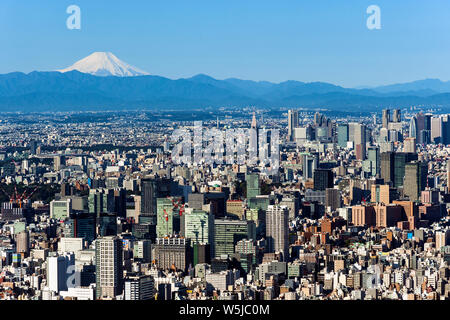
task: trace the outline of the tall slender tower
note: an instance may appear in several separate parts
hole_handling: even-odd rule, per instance
[[[123,288],[123,261],[122,252],[123,248],[122,239],[112,236],[101,238],[96,240],[95,245],[96,273],[96,292],[97,298],[107,297],[108,298],[114,298],[118,295],[122,294]]]
[[[401,122],[401,110],[399,109],[394,109],[393,116],[393,122],[394,122],[398,123]]]
[[[384,111],[383,109],[382,116],[382,127],[384,128],[388,128],[388,125],[390,121],[390,111],[389,109],[385,109]]]
[[[294,129],[299,126],[298,125],[299,121],[298,112],[297,110],[289,110],[288,113],[288,140],[290,141],[294,141]]]
[[[266,217],[266,229],[267,243],[269,252],[283,252],[283,260],[286,261],[288,257],[289,253],[289,212],[286,206],[273,205],[269,205],[267,210]]]
[[[409,137],[416,138],[417,140],[417,129],[418,131],[417,124],[417,119],[414,115],[411,119],[409,129]]]
[[[254,111],[253,114],[252,120],[251,124],[251,128],[253,129],[256,129],[257,127],[256,115]]]

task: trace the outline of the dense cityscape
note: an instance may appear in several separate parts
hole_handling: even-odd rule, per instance
[[[249,107],[179,111],[137,112],[4,113],[0,122],[0,202],[0,299],[6,300],[450,300],[450,146],[450,118],[438,109],[419,107],[385,109],[364,114],[302,109],[261,109]],[[251,140],[247,135],[241,141],[247,157],[242,161],[175,161],[178,141],[172,135],[175,129],[193,133],[199,120],[204,134],[213,128],[220,137],[228,136],[231,129],[254,130],[259,138],[257,159],[249,156],[247,147]],[[266,146],[279,159],[279,165],[268,170],[262,158]],[[228,147],[223,138],[214,154],[225,153]],[[200,141],[201,155],[207,153],[208,139]],[[279,131],[279,140],[264,134]]]

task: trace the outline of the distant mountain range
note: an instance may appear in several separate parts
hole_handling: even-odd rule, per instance
[[[284,107],[323,108],[344,111],[365,111],[390,107],[408,107],[414,105],[421,105],[446,108],[450,108],[450,82],[444,82],[437,79],[430,79],[400,84],[396,84],[372,88],[347,88],[323,82],[311,82],[287,81],[279,83],[243,80],[233,78],[220,80],[201,74],[190,78],[173,80],[159,76],[151,75],[127,64],[110,53],[96,53],[63,70],[51,72],[32,72],[28,74],[17,72],[0,75],[0,111],[64,111],[87,110],[110,110],[171,108],[175,109],[232,106],[240,107],[251,106],[270,108]]]

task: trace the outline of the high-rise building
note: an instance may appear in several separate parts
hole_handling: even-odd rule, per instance
[[[393,199],[391,199],[391,190],[392,190],[388,184],[384,185],[373,184],[371,187],[371,202],[378,203],[386,204],[386,205],[390,203]]]
[[[116,202],[113,189],[99,188],[101,189],[90,189],[88,199],[88,208],[89,212],[94,214],[97,218],[103,213],[116,213],[116,208],[115,206]]]
[[[267,252],[282,252],[284,260],[287,260],[289,253],[289,214],[288,210],[286,206],[269,205],[267,210],[266,217],[266,240]]]
[[[443,246],[445,246],[450,245],[450,229],[446,229],[442,230],[436,231],[435,236],[436,249],[440,250]]]
[[[260,261],[259,260],[259,247],[256,245],[254,240],[243,239],[243,240],[238,241],[235,247],[235,252],[241,254],[251,254],[252,256],[252,263],[255,264]]]
[[[382,127],[384,128],[388,128],[388,125],[390,121],[390,110],[388,109],[384,109],[382,113]]]
[[[410,121],[409,132],[409,137],[416,138],[417,140],[418,136],[418,129],[417,127],[418,125],[416,116],[413,116]]]
[[[421,192],[423,189],[424,191],[427,184],[427,172],[428,172],[426,164],[418,161],[414,161],[409,163],[405,164],[405,168],[404,185],[403,183],[404,190],[404,194],[412,201],[419,201]]]
[[[67,234],[64,236],[72,238],[81,238],[89,243],[90,243],[95,239],[96,235],[96,219],[94,214],[86,212],[73,212],[69,217],[67,224],[69,229]]]
[[[256,240],[256,227],[254,221],[231,220],[227,219],[215,219],[214,250],[214,256],[219,257],[222,255],[232,255],[234,252],[235,246],[237,242],[243,239],[249,239]]]
[[[333,172],[329,169],[316,169],[314,172],[314,190],[319,190],[323,191],[328,188],[333,188],[334,181],[333,178]]]
[[[381,154],[381,168],[380,173],[381,171],[381,177],[384,181],[385,184],[389,183],[394,182],[394,155],[396,155],[392,152],[384,152],[382,153]]]
[[[442,143],[443,141],[443,117],[441,116],[433,116],[431,119],[431,142],[434,143]]]
[[[72,274],[72,270],[70,270],[70,265],[74,269],[73,267],[75,263],[75,258],[74,254],[70,253],[65,253],[58,256],[52,256],[47,258],[47,285],[49,289],[57,293],[64,291],[68,289],[69,280],[69,276]]]
[[[126,189],[122,188],[115,188],[114,190],[113,188],[114,204],[114,210],[117,214],[118,217],[126,217]]]
[[[171,181],[170,179],[156,178],[153,179],[150,178],[146,179],[141,179],[141,213],[145,215],[153,216],[157,216],[157,198],[162,198],[170,196],[170,189]]]
[[[72,199],[68,198],[69,199],[61,200],[52,200],[50,203],[50,218],[58,220],[64,220],[69,217],[72,211]]]
[[[384,205],[386,204],[376,204],[375,207],[376,226],[385,228],[389,227],[396,226],[397,222],[402,220],[402,207],[398,205],[392,204]]]
[[[244,202],[241,200],[227,200],[226,205],[227,211],[227,215],[230,216],[237,217],[235,218],[241,219],[243,218],[245,210],[244,206]]]
[[[297,110],[289,110],[288,113],[288,140],[290,141],[294,141],[294,129],[298,127],[299,121],[299,115]]]
[[[29,253],[30,247],[30,242],[29,235],[28,231],[25,230],[16,234],[16,252],[21,254],[25,257],[27,257]]]
[[[123,243],[120,238],[112,236],[100,238],[95,241],[96,276],[96,294],[97,298],[114,298],[118,295],[122,294],[123,290]]]
[[[57,171],[61,170],[61,169],[65,164],[65,156],[59,155],[55,156],[54,157],[54,170]]]
[[[256,113],[254,112],[253,111],[252,118],[251,127],[252,129],[256,129],[257,127]],[[219,127],[219,124],[216,126]]]
[[[393,117],[392,122],[399,123],[401,123],[401,110],[399,109],[394,109],[393,113]]]
[[[157,238],[154,248],[155,248],[155,258],[157,267],[166,270],[177,270],[186,271],[188,266],[191,262],[190,243],[189,239],[184,238],[180,237],[165,237],[163,238]]]
[[[352,221],[353,225],[358,226],[375,226],[376,222],[376,216],[375,211],[373,206],[364,206],[360,205],[358,206],[352,206]]]
[[[214,215],[210,214],[207,212],[197,209],[187,208],[183,218],[184,222],[184,237],[190,239],[191,243],[204,244],[210,244],[212,249],[214,242]]]
[[[202,263],[210,264],[211,262],[212,250],[212,245],[210,244],[205,244],[196,243],[192,244],[192,262],[194,267],[198,264],[204,264]]]
[[[260,194],[260,188],[259,179],[259,175],[256,173],[251,173],[246,175],[247,191],[247,199],[253,198]]]
[[[181,198],[168,197],[170,198],[157,198],[157,224],[156,229],[157,233],[157,237],[161,237],[173,235],[180,233],[180,220]]]
[[[425,126],[425,115],[422,113],[424,112],[420,112],[415,116],[417,120],[417,138],[419,143],[421,143],[420,138],[420,133],[421,131],[426,129]]]
[[[153,277],[150,275],[142,275],[132,274],[127,276],[124,282],[124,300],[149,300],[154,299],[155,293],[155,283]]]
[[[409,153],[416,153],[416,138],[413,137],[409,137],[404,140],[404,152]]]
[[[314,172],[319,166],[319,155],[316,153],[306,153],[301,155],[302,163],[302,169],[303,177],[306,179],[312,179],[314,174]]]
[[[143,239],[145,240],[140,240],[135,242],[134,244],[133,253],[133,258],[142,260],[142,262],[146,263],[151,262],[151,240],[147,240]]]
[[[339,124],[337,130],[337,137],[338,145],[343,148],[345,148],[347,147],[347,143],[349,140],[349,125],[347,124]]]
[[[409,153],[395,153],[394,158],[394,187],[399,188],[397,187],[403,186],[405,174],[405,165],[410,162],[418,159],[418,155],[417,154]]]
[[[367,162],[370,166],[369,170],[370,175],[375,177],[380,175],[380,155],[379,148],[377,147],[369,147],[368,150]]]
[[[30,141],[30,151],[31,155],[36,155],[37,151],[37,142],[35,140],[31,140],[33,141]]]
[[[349,141],[352,141],[353,143],[356,154],[358,160],[364,160],[366,157],[366,144],[367,140],[366,135],[366,127],[364,124],[358,123],[350,123],[349,126]]]
[[[334,212],[336,209],[341,207],[341,200],[340,191],[337,189],[331,188],[327,188],[325,192],[325,206],[330,208],[331,212]]]
[[[450,118],[448,114],[443,116],[442,117],[442,126],[441,137],[442,135],[441,143],[445,145],[446,145],[450,144]]]

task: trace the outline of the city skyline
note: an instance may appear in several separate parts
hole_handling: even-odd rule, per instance
[[[450,81],[448,17],[450,1],[437,0],[431,3],[415,0],[281,1],[143,1],[124,2],[100,0],[19,1],[5,0],[0,2],[0,124],[0,300],[45,303],[49,301],[109,300],[129,314],[136,307],[124,308],[121,302],[144,300],[143,307],[172,318],[182,316],[230,318],[287,316],[287,311],[304,312],[310,303],[317,318],[325,308],[335,317],[337,309],[324,307],[353,301],[348,310],[367,301],[439,301],[450,300]],[[9,308],[16,316],[25,314],[15,305]],[[395,308],[404,317],[406,308]],[[43,314],[33,306],[34,316]]]

